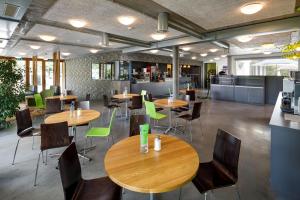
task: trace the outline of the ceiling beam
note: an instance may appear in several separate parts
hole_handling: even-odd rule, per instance
[[[119,4],[123,6],[144,14],[154,19],[157,19],[159,13],[164,12],[168,13],[168,26],[176,30],[187,34],[197,38],[202,39],[206,36],[202,34],[208,31],[202,27],[198,25],[170,10],[151,0],[137,0],[139,1],[133,0],[110,0],[112,1]],[[229,45],[227,43],[220,41],[216,42],[212,42],[216,45],[223,48],[229,48]]]
[[[102,31],[92,30],[94,29],[82,28],[76,28],[72,26],[69,24],[53,21],[42,19],[36,19],[38,20],[31,21],[29,22],[42,25],[49,26],[57,28],[64,29],[76,32],[84,33],[92,35],[95,35],[100,37],[103,33]],[[137,46],[146,47],[150,47],[150,42],[146,42],[144,41],[131,38],[118,35],[114,34],[107,33],[109,37],[109,41],[114,42],[120,43]]]
[[[217,41],[237,37],[235,36],[251,34],[258,35],[265,35],[277,33],[282,32],[288,32],[296,30],[300,30],[300,16],[295,16],[284,19],[276,20],[267,22],[263,22],[254,24],[235,27],[222,30],[218,30],[205,33],[205,37],[202,39],[190,36],[186,36],[179,38],[167,40],[159,42],[153,43],[150,48],[134,47],[124,48],[123,51],[125,53],[155,49],[160,48],[170,47],[176,45],[188,45],[200,43]]]

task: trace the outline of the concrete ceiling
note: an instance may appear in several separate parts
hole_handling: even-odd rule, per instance
[[[245,15],[240,12],[240,7],[250,2],[247,0],[187,0],[152,0],[154,1],[193,22],[206,29],[218,29],[224,27],[241,24],[253,21],[266,19],[294,13],[295,8],[296,0],[260,0],[264,5],[263,10],[253,15]]]

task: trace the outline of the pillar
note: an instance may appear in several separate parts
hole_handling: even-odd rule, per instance
[[[30,63],[29,59],[26,59],[25,62],[25,85],[27,89],[30,84]]]
[[[33,70],[32,76],[32,80],[34,81],[32,81],[34,86],[37,86],[37,56],[33,56],[32,59],[32,72]]]
[[[178,46],[174,46],[173,48],[172,67],[173,86],[173,94],[176,99],[178,97],[179,83],[179,50]]]
[[[60,52],[58,51],[56,52],[54,52],[53,55],[53,85],[56,86],[60,86]]]
[[[45,90],[46,88],[46,75],[45,77],[46,73],[45,70],[46,72],[46,65],[45,60],[42,60],[42,90]]]

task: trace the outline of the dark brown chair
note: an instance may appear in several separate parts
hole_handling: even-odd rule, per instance
[[[125,100],[121,100],[117,98],[113,98],[113,96],[118,94],[118,90],[111,90],[111,103],[118,104],[120,104],[125,102]]]
[[[73,136],[69,136],[68,129],[68,123],[66,122],[59,122],[61,123],[45,124],[41,124],[41,141],[40,152],[38,158],[36,169],[34,182],[34,186],[36,186],[36,183],[39,165],[40,157],[41,153],[43,157],[43,152],[46,151],[46,159],[45,164],[47,164],[48,150],[51,149],[69,146],[72,142]]]
[[[132,98],[132,102],[130,107],[129,105],[128,107],[130,111],[141,109],[143,108],[143,100],[141,95],[137,96],[133,96]]]
[[[150,120],[149,116],[145,115],[131,115],[130,118],[130,124],[129,133],[129,137],[136,135],[139,135],[140,131],[139,126],[143,124],[149,124],[150,126]],[[149,134],[151,134],[151,128],[149,128]]]
[[[145,101],[148,101],[153,102],[154,99],[151,93],[147,93],[145,96]],[[163,109],[164,108],[158,107],[156,107],[156,112],[162,111]]]
[[[108,177],[104,177],[88,180],[84,180],[82,177],[81,168],[79,160],[75,143],[72,143],[63,153],[60,157],[58,163],[61,178],[64,194],[65,200],[77,200],[81,199],[86,200],[120,200],[122,197],[121,191],[121,187],[112,182]]]
[[[192,114],[189,114],[189,113],[178,116],[177,118],[182,119],[187,121],[185,122],[189,122],[189,127],[190,139],[192,143],[192,121],[196,119],[199,119],[200,117],[201,108],[202,102],[195,102],[193,106]],[[187,126],[187,123],[186,124]]]
[[[195,101],[196,99],[195,90],[186,90],[186,95],[189,95],[190,101]]]
[[[46,104],[45,115],[48,115],[57,113],[62,112],[61,105],[61,100],[58,98],[54,98],[56,99],[46,99]]]
[[[84,100],[89,101],[91,100],[91,94],[89,93],[86,94],[86,99]]]
[[[214,147],[213,160],[209,162],[204,163],[200,163],[196,176],[192,181],[200,193],[205,193],[205,200],[206,198],[207,192],[215,189],[230,186],[235,186],[238,180],[238,166],[241,143],[241,140],[237,138],[223,130],[219,129],[216,138],[215,146]],[[238,188],[236,187],[236,191],[239,199],[240,199]]]
[[[118,108],[119,106],[120,105],[114,104],[109,102],[109,99],[107,95],[103,95],[103,99],[104,107],[108,108],[109,109]]]
[[[29,109],[23,109],[25,110],[17,111],[16,113],[17,131],[17,135],[19,136],[15,149],[13,158],[12,165],[14,165],[14,163],[18,147],[20,139],[26,137],[32,137],[33,141],[32,142],[32,150],[34,146],[34,137],[36,136],[40,136],[40,129],[34,128],[32,125],[32,121]]]

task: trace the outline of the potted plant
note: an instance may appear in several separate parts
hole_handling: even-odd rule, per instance
[[[9,124],[6,120],[14,116],[16,111],[19,107],[20,102],[24,101],[25,95],[25,87],[23,83],[23,73],[22,75],[23,70],[18,68],[16,65],[16,61],[11,59],[8,60],[0,59],[0,128],[4,128],[8,126]]]

